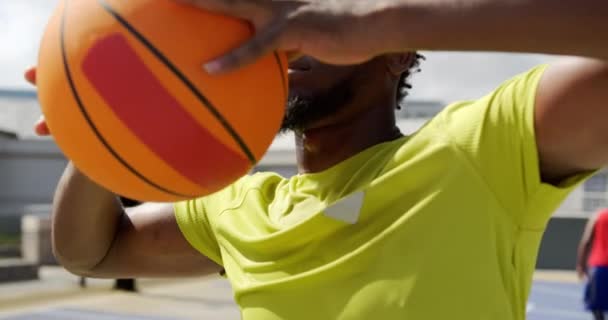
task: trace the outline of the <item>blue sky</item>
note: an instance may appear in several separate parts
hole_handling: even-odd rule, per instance
[[[550,57],[535,55],[494,54],[480,53],[427,53],[429,60],[422,65],[423,71],[413,80],[414,86],[411,97],[415,99],[429,99],[447,102],[464,99],[473,99],[488,92],[508,78],[537,64],[549,61]],[[30,88],[22,79],[22,72],[28,66],[36,63],[39,43],[48,19],[58,2],[57,0],[0,0],[0,39],[2,46],[0,53],[0,88]]]

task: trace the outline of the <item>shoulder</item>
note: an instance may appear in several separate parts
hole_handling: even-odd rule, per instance
[[[243,201],[252,190],[256,190],[263,194],[266,199],[271,198],[280,184],[287,179],[275,173],[269,172],[260,172],[243,176],[224,188],[216,192],[191,200],[179,202],[174,205],[177,211],[189,211],[211,215],[219,214],[229,208],[237,207],[243,204]]]
[[[608,220],[608,208],[606,208],[598,211],[595,216],[596,219]]]
[[[274,186],[282,182],[288,180],[277,173],[273,172],[257,172],[246,176],[240,179],[239,181],[243,186],[248,187]]]
[[[262,197],[268,201],[274,198],[275,193],[280,187],[288,182],[289,180],[276,173],[272,172],[257,172],[242,177],[234,183],[214,196],[227,203],[230,202],[232,203],[237,202],[242,203],[246,197],[253,192],[262,195]]]
[[[469,120],[472,118],[482,120],[484,116],[495,116],[495,118],[487,118],[484,120],[521,120],[521,118],[517,119],[509,119],[509,116],[524,115],[527,108],[533,107],[539,85],[542,77],[549,65],[539,65],[524,72],[516,75],[504,81],[491,91],[475,99],[469,100],[457,101],[447,106],[438,116],[446,120]]]
[[[272,188],[278,185],[286,179],[278,174],[273,172],[256,172],[251,174],[246,175],[240,178],[225,188],[214,194],[210,196],[230,195],[232,197],[236,197],[241,194],[246,193],[250,189]]]

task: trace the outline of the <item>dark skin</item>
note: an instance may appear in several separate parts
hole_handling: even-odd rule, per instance
[[[53,243],[55,256],[65,268],[76,274],[89,277],[111,278],[162,277],[198,276],[219,272],[221,268],[189,245],[178,228],[172,205],[168,204],[147,203],[133,208],[123,208],[115,195],[94,183],[71,164],[66,169],[58,185],[53,209]],[[297,126],[296,139],[298,165],[300,173],[310,173],[322,171],[373,145],[401,137],[395,122],[396,99],[400,74],[411,67],[415,54],[406,53],[385,55],[360,65],[344,66],[333,66],[305,57],[291,63],[289,75],[291,95],[315,101],[316,97],[326,95],[332,97],[339,93],[333,89],[351,91],[353,95],[344,95],[339,104],[331,108],[326,105],[312,104],[310,110],[302,113],[291,124]],[[40,135],[51,135],[43,117],[35,124],[35,131]],[[25,78],[34,85],[36,81],[35,68],[26,72]]]
[[[65,268],[78,275],[103,278],[156,277],[196,276],[219,272],[220,267],[191,247],[179,230],[171,204],[150,203],[127,209],[122,208],[115,195],[92,182],[70,164],[59,182],[54,203],[53,216],[53,243],[55,256]],[[354,74],[366,76],[353,82],[356,94],[335,112],[324,114],[317,121],[306,123],[296,135],[299,172],[319,172],[373,145],[398,138],[400,134],[395,126],[394,110],[398,75],[410,66],[412,55],[386,55],[361,65],[334,67],[319,64],[308,74],[302,73],[302,80],[296,80],[297,73],[291,74],[293,93],[316,96],[347,79],[355,79]],[[608,115],[605,103],[608,98],[608,67],[604,61],[574,58],[550,67],[540,84],[535,109],[535,122],[541,169],[545,181],[556,181],[569,175],[608,164],[604,115]],[[43,135],[51,134],[42,118],[35,126],[36,133]],[[317,72],[325,74],[323,81],[304,80],[306,75],[313,79]],[[26,79],[35,84],[35,69],[26,72]]]
[[[316,112],[317,117],[322,117],[310,123],[301,123],[295,134],[296,151],[298,162],[298,172],[303,173],[320,172],[376,144],[396,139],[402,136],[396,125],[395,112],[397,105],[396,98],[400,75],[409,69],[415,58],[415,53],[383,55],[364,64],[348,66],[337,66],[322,63],[315,59],[305,56],[291,62],[289,72],[291,96],[313,97],[327,92],[337,85],[346,82],[352,88],[365,88],[365,90],[353,90],[353,94],[340,103],[339,109],[327,112]],[[51,134],[42,118],[35,126],[36,132],[41,135]],[[35,82],[35,73],[32,69],[26,73],[26,78],[31,82]],[[314,105],[314,109],[326,109],[326,106]]]
[[[365,90],[355,90],[338,109],[310,123],[303,123],[304,127],[297,130],[295,135],[298,169],[300,173],[312,173],[322,171],[374,145],[401,137],[401,133],[396,126],[395,114],[399,75],[408,70],[413,61],[415,54],[408,54],[384,55],[362,65],[338,67],[321,63],[309,57],[303,57],[291,63],[290,78],[292,95],[307,96],[315,96],[339,82],[349,81],[351,86],[357,88],[365,88]],[[318,108],[323,108],[323,106],[312,106]]]
[[[217,73],[240,67],[276,49],[314,56],[317,60],[347,66],[325,69],[323,78],[312,78],[300,87],[320,94],[342,80],[352,79],[354,98],[340,106],[338,112],[324,115],[318,123],[306,123],[297,135],[298,166],[301,172],[319,172],[372,145],[399,137],[393,114],[397,75],[409,65],[403,57],[369,59],[391,52],[406,52],[419,49],[436,50],[464,50],[552,53],[579,56],[550,66],[541,80],[536,97],[534,122],[541,170],[545,182],[558,182],[569,175],[608,166],[608,134],[606,130],[608,91],[608,30],[605,26],[608,3],[604,0],[569,0],[559,1],[537,0],[488,0],[476,1],[442,0],[415,1],[409,0],[366,1],[346,0],[326,1],[314,0],[180,0],[188,4],[217,11],[251,21],[256,33],[254,38],[232,53],[204,65],[208,72]],[[55,255],[64,267],[76,274],[110,278],[199,275],[216,272],[221,268],[191,247],[179,231],[171,204],[147,204],[130,209],[123,209],[113,194],[96,185],[71,165],[66,170],[58,186],[53,208],[53,239]],[[49,134],[43,119],[35,126],[38,133]],[[295,73],[292,77],[294,93],[299,87]],[[26,76],[33,82],[36,71],[30,70]],[[320,109],[336,106],[321,104]],[[363,77],[356,81],[354,75]]]
[[[591,247],[594,238],[594,234],[595,224],[597,221],[597,214],[589,218],[586,225],[582,236],[579,242],[577,253],[577,262],[576,269],[578,277],[582,280],[587,278],[589,276],[588,271],[587,260]]]

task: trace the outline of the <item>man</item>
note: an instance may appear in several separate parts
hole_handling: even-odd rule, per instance
[[[284,126],[295,130],[299,174],[289,180],[268,172],[242,178],[224,190],[204,198],[175,204],[146,204],[125,211],[112,193],[97,186],[70,165],[59,183],[53,210],[53,242],[58,261],[74,273],[99,277],[136,277],[201,275],[225,270],[245,320],[312,319],[524,319],[526,303],[541,235],[554,208],[587,176],[608,163],[608,135],[605,129],[608,95],[607,3],[603,0],[521,1],[493,0],[465,1],[447,0],[327,1],[309,0],[203,0],[187,2],[250,20],[258,35],[237,50],[205,65],[207,72],[220,73],[237,68],[274,49],[288,50],[292,56],[311,55],[292,62],[290,76],[291,101]],[[415,48],[438,50],[493,50],[556,53],[582,56],[549,66],[540,66],[508,81],[480,100],[452,104],[413,136],[403,136],[395,127],[394,108],[400,78],[416,62]],[[37,124],[38,133],[49,133],[43,121]],[[36,72],[30,71],[27,78],[34,80]]]
[[[604,209],[589,219],[586,226],[578,248],[577,261],[577,271],[579,278],[587,280],[584,295],[585,308],[593,313],[595,320],[604,320],[604,312],[608,311],[608,209]]]

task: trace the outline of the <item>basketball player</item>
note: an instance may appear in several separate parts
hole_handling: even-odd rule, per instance
[[[587,280],[584,295],[585,308],[594,314],[595,320],[604,320],[604,312],[608,311],[608,208],[598,212],[596,215],[589,219],[579,245],[578,252],[577,271],[579,278]]]
[[[283,128],[295,131],[299,174],[289,179],[269,172],[243,177],[227,188],[208,197],[172,204],[145,204],[128,210],[122,208],[113,194],[91,182],[70,164],[58,185],[53,211],[53,242],[58,260],[73,273],[95,277],[199,276],[224,270],[245,320],[312,319],[523,319],[541,235],[552,212],[576,186],[608,162],[608,137],[605,125],[608,114],[608,30],[605,26],[608,8],[606,0],[574,0],[552,1],[530,0],[389,0],[384,1],[332,0],[202,0],[186,2],[251,20],[259,35],[240,49],[205,66],[208,72],[221,72],[242,66],[274,48],[293,50],[293,56],[308,54],[290,64],[291,97]],[[396,127],[394,111],[402,84],[418,60],[414,49],[473,50],[554,53],[579,56],[555,64],[539,66],[511,79],[478,100],[453,103],[413,135],[403,136]],[[37,125],[38,133],[49,133],[42,120]],[[30,71],[27,78],[34,81],[35,71]]]

